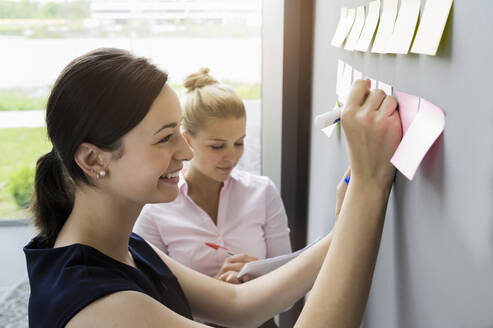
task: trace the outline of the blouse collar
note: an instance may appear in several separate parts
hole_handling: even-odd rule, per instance
[[[188,185],[185,178],[185,174],[188,169],[189,168],[183,168],[179,173],[179,177],[180,179],[178,185],[180,192],[186,195],[188,191]],[[236,169],[233,169],[231,173],[224,183],[223,188],[227,188],[233,181],[237,181],[239,178],[238,173]]]

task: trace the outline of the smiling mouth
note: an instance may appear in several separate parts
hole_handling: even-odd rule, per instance
[[[178,170],[174,172],[169,173],[161,175],[160,178],[161,179],[172,179],[178,177],[181,170],[180,168],[179,170]]]

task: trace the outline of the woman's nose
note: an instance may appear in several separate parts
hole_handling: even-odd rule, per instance
[[[237,153],[237,149],[236,151],[235,147],[231,147],[226,150],[226,151],[223,158],[227,161],[232,161],[232,162],[236,159]]]
[[[187,143],[184,138],[181,134],[178,134],[180,139],[179,141],[178,148],[175,154],[175,158],[178,160],[183,161],[189,161],[194,157],[193,152],[192,150]]]

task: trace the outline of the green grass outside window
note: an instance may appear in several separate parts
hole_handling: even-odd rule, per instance
[[[50,151],[52,146],[47,137],[45,128],[8,128],[6,129],[0,129],[0,164],[0,219],[26,218],[28,215],[25,210],[19,208],[16,204],[8,189],[10,177],[14,175],[20,170],[26,167],[34,168],[37,160],[40,156]]]

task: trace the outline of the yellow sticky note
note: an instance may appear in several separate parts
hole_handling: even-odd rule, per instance
[[[398,0],[385,0],[384,2],[379,25],[373,46],[371,51],[375,53],[387,53],[387,45],[392,35],[394,27],[397,14],[398,4]]]
[[[347,14],[347,8],[341,8],[340,11],[340,15],[338,23],[331,42],[331,45],[338,47],[342,46],[342,41],[338,41],[341,39],[342,30],[344,27]]]
[[[369,3],[368,15],[367,15],[364,26],[359,39],[355,48],[355,50],[363,51],[364,52],[368,51],[371,42],[375,33],[376,28],[379,20],[380,14],[380,0],[376,0]]]
[[[365,6],[361,6],[356,9],[356,15],[354,23],[352,28],[347,38],[346,43],[344,49],[346,50],[353,51],[358,41],[364,25],[365,21]]]
[[[408,53],[416,27],[420,9],[421,0],[401,0],[401,4],[395,25],[393,33],[387,48],[389,53],[406,54]]]
[[[435,55],[437,51],[449,14],[453,1],[454,0],[427,0],[423,12],[414,43],[412,44],[411,52],[431,55]]]
[[[336,47],[341,47],[349,33],[354,22],[356,14],[355,8],[348,9],[344,8],[341,8],[341,17],[337,28],[332,40],[331,44]],[[346,15],[342,19],[344,13],[343,9],[347,9],[346,10]]]

